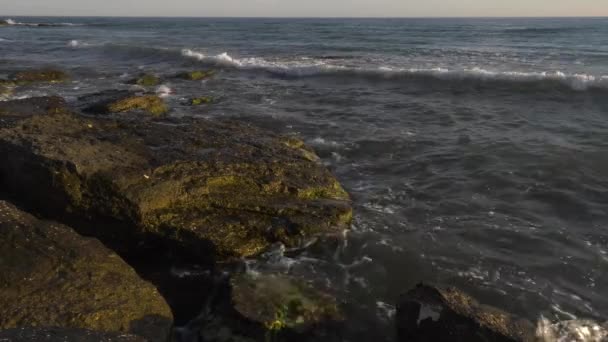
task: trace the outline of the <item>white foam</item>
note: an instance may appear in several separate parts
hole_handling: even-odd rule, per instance
[[[580,73],[566,73],[558,70],[546,71],[490,70],[482,67],[454,68],[440,67],[418,68],[409,68],[383,65],[375,66],[348,66],[332,64],[328,64],[323,60],[306,57],[271,60],[259,57],[235,58],[225,52],[218,55],[210,55],[189,49],[183,49],[182,55],[189,58],[231,67],[251,69],[261,69],[272,72],[294,76],[309,76],[336,73],[347,73],[366,76],[378,76],[384,78],[415,76],[428,76],[440,79],[453,80],[503,81],[512,82],[541,82],[546,81],[562,83],[578,91],[586,90],[592,87],[608,88],[608,75],[595,75]]]
[[[166,85],[161,85],[156,89],[156,93],[159,97],[163,97],[162,98],[170,96],[172,93],[173,95],[173,90],[169,87]]]
[[[78,47],[80,44],[81,43],[77,40],[72,40],[66,44],[70,47]]]
[[[20,23],[18,23],[13,20],[9,18],[10,19],[5,20],[5,22],[9,25],[16,25]]]
[[[608,340],[608,322],[601,325],[594,321],[590,320],[574,320],[560,321],[556,323],[551,322],[543,316],[541,316],[538,322],[536,332],[537,337],[540,341],[547,342],[600,342]]]

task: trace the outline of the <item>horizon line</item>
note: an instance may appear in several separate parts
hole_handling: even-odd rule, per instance
[[[526,19],[575,19],[579,18],[596,19],[608,19],[608,15],[592,16],[593,15],[571,16],[480,16],[372,16],[368,17],[364,16],[154,16],[120,15],[27,15],[19,14],[7,15],[1,14],[0,18],[20,17],[43,18],[65,18],[69,17],[78,18],[148,18],[152,19],[161,18],[170,18],[177,19],[181,18],[188,19],[517,19],[521,18]]]

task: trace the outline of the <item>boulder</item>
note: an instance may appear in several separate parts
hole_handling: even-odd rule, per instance
[[[38,70],[30,70],[20,71],[15,73],[10,76],[10,80],[19,84],[26,84],[40,82],[48,82],[52,83],[63,82],[67,81],[69,77],[66,73],[60,70],[52,69],[40,69]]]
[[[201,320],[206,323],[199,327],[200,337],[203,341],[213,342],[218,341],[328,341],[339,340],[337,327],[343,323],[343,317],[335,298],[317,290],[298,279],[284,275],[274,274],[240,274],[231,279],[230,302],[230,311],[225,311],[209,320]],[[188,327],[193,330],[192,326]]]
[[[79,328],[111,332],[130,333],[147,338],[151,341],[167,341],[172,329],[172,315],[170,309],[158,292],[155,287],[139,278],[136,272],[116,255],[97,240],[80,236],[69,227],[50,221],[42,221],[22,211],[5,201],[0,201],[0,304],[0,330],[24,327],[48,327]],[[8,336],[20,336],[35,334],[33,330],[22,330]]]
[[[0,164],[0,187],[31,207],[58,218],[68,215],[96,222],[114,222],[99,228],[82,225],[82,232],[126,248],[143,243],[159,241],[172,249],[206,260],[225,260],[255,255],[278,241],[289,247],[300,247],[320,235],[339,234],[351,224],[352,210],[348,195],[334,177],[318,162],[318,158],[300,139],[283,137],[239,122],[196,119],[167,120],[142,120],[126,116],[112,119],[86,118],[67,113],[29,117],[13,127],[0,129],[0,151],[6,162]]]
[[[205,79],[209,78],[215,74],[216,73],[212,70],[195,70],[197,71],[184,72],[177,75],[177,77],[185,80],[189,80],[196,81]]]
[[[0,331],[0,341],[5,342],[147,342],[145,338],[135,335],[120,333],[113,333],[94,331],[82,329],[58,328],[39,328],[32,327],[28,328],[17,328]]]
[[[469,342],[502,341],[506,342],[525,341],[535,341],[535,328],[529,321],[515,317],[497,309],[477,303],[473,298],[455,288],[442,288],[421,284],[401,297],[397,307],[396,320],[398,336],[398,341],[407,342],[425,341],[432,342],[465,341]]]

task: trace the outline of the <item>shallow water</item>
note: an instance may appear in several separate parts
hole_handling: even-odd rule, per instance
[[[0,74],[32,66],[57,65],[75,75],[72,83],[23,90],[17,97],[59,93],[69,99],[99,90],[130,87],[121,83],[143,71],[167,75],[197,68],[216,68],[218,76],[205,82],[170,81],[164,85],[173,91],[167,98],[174,109],[172,114],[239,118],[280,132],[301,135],[318,153],[352,195],[356,211],[353,228],[343,246],[291,257],[279,254],[250,264],[251,268],[280,270],[302,276],[335,293],[362,324],[351,327],[354,336],[377,337],[389,323],[397,296],[421,280],[456,285],[477,296],[481,300],[535,320],[543,315],[553,321],[580,318],[603,320],[608,316],[608,76],[608,19],[128,19],[106,18],[12,18],[16,24],[0,29]],[[217,100],[212,106],[194,108],[183,105],[187,97],[209,95]],[[35,27],[18,23],[53,23],[57,26]]]

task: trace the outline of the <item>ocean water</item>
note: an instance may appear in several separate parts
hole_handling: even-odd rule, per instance
[[[241,119],[286,134],[299,135],[311,145],[352,195],[355,208],[354,224],[343,246],[292,256],[280,252],[249,264],[252,269],[281,271],[301,276],[337,295],[357,323],[348,329],[363,340],[390,340],[389,328],[397,296],[421,281],[457,285],[483,301],[536,321],[542,316],[552,322],[576,319],[603,321],[608,317],[608,19],[254,19],[12,18],[12,25],[0,28],[0,76],[22,68],[52,65],[68,70],[75,78],[71,83],[21,90],[15,97],[59,94],[69,99],[105,89],[128,88],[123,82],[144,71],[168,76],[184,70],[212,68],[218,71],[216,78],[202,82],[168,81],[160,91],[173,108],[172,114]],[[186,97],[208,95],[217,99],[213,105],[193,108],[184,104]],[[53,24],[38,27],[31,23]]]

